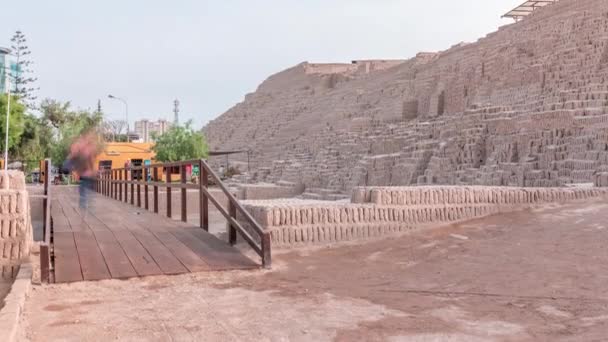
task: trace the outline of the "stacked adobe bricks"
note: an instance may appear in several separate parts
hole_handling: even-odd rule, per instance
[[[0,173],[0,277],[5,278],[10,278],[16,276],[19,266],[24,263],[28,262],[32,240],[32,229],[28,194],[25,188],[25,180],[22,172],[14,171],[8,171],[8,174],[2,170]],[[5,189],[5,182],[9,180],[9,189]]]
[[[457,45],[440,53],[422,53],[407,61],[370,61],[328,65],[304,63],[272,76],[242,102],[209,124],[204,130],[213,149],[222,150],[247,149],[252,150],[250,182],[296,183],[311,189],[326,189],[347,194],[355,186],[392,186],[437,184],[542,187],[562,186],[573,183],[595,183],[602,186],[608,185],[605,173],[608,166],[608,0],[564,0],[538,10],[520,22],[505,26],[474,43]]]
[[[292,199],[245,201],[245,207],[262,226],[266,230],[271,232],[271,240],[273,248],[294,248],[315,245],[325,245],[351,241],[370,239],[435,225],[447,224],[479,218],[494,214],[515,211],[549,203],[559,203],[608,196],[608,188],[531,188],[472,186],[422,186],[418,187],[363,187],[354,189],[351,203]]]

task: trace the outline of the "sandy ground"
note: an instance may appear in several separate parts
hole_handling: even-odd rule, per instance
[[[28,338],[34,341],[64,340],[69,341],[145,341],[479,341],[603,341],[608,334],[608,204],[595,201],[581,204],[558,206],[492,217],[461,224],[413,233],[401,237],[336,248],[293,252],[275,255],[273,271],[237,272],[156,277],[123,281],[107,281],[35,287],[27,303],[24,321]]]

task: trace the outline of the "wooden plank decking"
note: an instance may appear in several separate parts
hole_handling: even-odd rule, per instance
[[[79,210],[77,189],[73,188],[56,188],[52,203],[53,237],[55,282],[60,283],[88,280],[121,279],[144,276],[195,272],[259,268],[257,264],[242,254],[238,250],[201,229],[188,224],[172,220],[157,214],[91,192],[91,206],[86,213]]]

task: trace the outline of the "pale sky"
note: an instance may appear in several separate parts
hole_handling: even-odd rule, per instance
[[[128,99],[131,121],[141,118],[172,118],[173,99],[181,101],[181,120],[193,119],[197,128],[219,115],[240,101],[270,75],[304,61],[317,62],[349,62],[354,59],[386,59],[409,58],[421,51],[440,51],[462,41],[471,42],[513,21],[499,18],[523,0],[281,0],[96,0],[20,0],[3,3],[0,12],[0,46],[10,46],[10,38],[15,30],[22,30],[28,38],[39,88],[38,97],[68,101],[80,108],[95,108],[98,99],[102,99],[102,106],[109,119],[124,119],[123,104],[106,98],[108,93]]]

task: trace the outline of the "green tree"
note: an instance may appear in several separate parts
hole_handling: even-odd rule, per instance
[[[40,105],[40,109],[42,113],[42,118],[44,122],[48,123],[57,129],[58,129],[69,119],[71,115],[70,106],[70,102],[62,102],[50,99],[43,99]]]
[[[50,155],[55,165],[63,165],[69,153],[70,146],[76,138],[88,130],[99,128],[102,121],[102,112],[93,112],[78,110],[75,111],[70,108],[70,102],[63,103],[55,100],[46,99],[41,102],[40,108],[42,115],[39,123],[53,129],[52,139],[48,140],[48,146],[47,155]]]
[[[36,161],[49,157],[52,144],[54,139],[52,128],[41,119],[31,114],[24,114],[23,131],[19,144],[13,147],[11,152],[13,159],[26,161],[27,169],[30,170],[38,166],[37,165]]]
[[[156,161],[169,162],[203,158],[208,157],[208,146],[202,133],[193,130],[190,121],[183,126],[176,125],[171,128],[164,134],[156,138],[156,142],[153,149],[156,154]]]
[[[19,100],[17,96],[11,96],[9,126],[9,143],[8,145],[9,149],[14,148],[20,142],[21,136],[24,130],[24,124],[23,126],[25,107]],[[1,94],[0,99],[0,150],[4,152],[5,145],[6,123],[7,102],[8,96],[5,94]]]
[[[32,108],[34,107],[34,102],[37,98],[34,94],[34,92],[39,89],[32,86],[37,80],[37,78],[33,77],[33,71],[31,68],[33,64],[30,58],[31,52],[27,44],[27,40],[24,34],[18,30],[15,33],[11,39],[11,47],[15,56],[17,67],[17,73],[15,76],[15,81],[16,93],[27,107]]]

